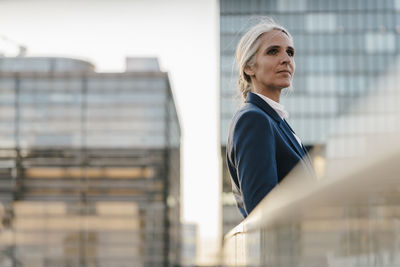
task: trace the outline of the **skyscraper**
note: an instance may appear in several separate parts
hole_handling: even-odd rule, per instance
[[[149,58],[127,58],[127,70],[122,73],[96,73],[93,65],[88,62],[67,58],[0,58],[0,185],[2,229],[0,233],[0,249],[4,266],[69,266],[170,266],[178,264],[180,257],[180,127],[167,74],[160,71],[157,60]]]

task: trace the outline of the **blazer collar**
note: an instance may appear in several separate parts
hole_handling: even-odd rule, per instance
[[[276,111],[265,101],[260,97],[253,93],[249,92],[245,101],[247,103],[251,103],[257,106],[263,110],[276,121],[280,123],[283,122],[283,121]]]
[[[245,102],[254,104],[260,108],[265,112],[272,118],[277,122],[280,128],[284,133],[289,140],[292,146],[301,158],[305,155],[305,152],[298,142],[295,138],[294,136],[294,132],[287,123],[282,120],[282,119],[272,107],[261,98],[255,94],[250,92],[249,92]]]

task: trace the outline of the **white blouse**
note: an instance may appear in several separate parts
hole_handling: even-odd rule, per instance
[[[276,111],[279,116],[284,120],[289,118],[289,113],[285,110],[284,105],[281,104],[261,94],[257,93],[254,93],[259,96]],[[299,137],[293,132],[292,132],[294,136],[300,145],[301,147],[302,145],[302,143]]]

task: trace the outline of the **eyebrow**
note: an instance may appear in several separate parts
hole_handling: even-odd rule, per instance
[[[269,47],[265,50],[269,50],[273,48],[279,48],[281,47],[277,45],[273,45]],[[290,46],[286,47],[290,49],[294,51],[295,51],[294,47]]]

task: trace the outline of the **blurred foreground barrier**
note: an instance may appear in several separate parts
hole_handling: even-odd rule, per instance
[[[400,159],[399,138],[395,135],[371,135],[365,139],[369,144],[364,154],[357,157],[326,160],[326,172],[317,179],[312,179],[295,169],[284,181],[269,194],[245,220],[224,237],[223,266],[305,266],[309,267],[318,266],[361,266],[400,266]],[[381,141],[383,137],[386,142],[374,142],[374,137]]]

